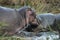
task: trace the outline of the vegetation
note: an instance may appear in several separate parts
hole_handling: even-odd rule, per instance
[[[23,40],[27,38],[17,37],[0,37],[0,40]]]
[[[35,9],[37,13],[47,13],[45,12],[49,13],[48,12],[56,13],[60,13],[60,0],[0,0],[0,6],[3,6],[13,8],[19,8],[23,6],[29,6]],[[18,38],[15,37],[16,38],[12,37],[0,37],[0,40],[25,40],[21,38],[22,39]],[[7,26],[7,24],[0,22],[0,30],[1,28],[2,27]],[[3,33],[4,32],[0,31],[1,34],[0,35],[3,34]],[[48,38],[46,39],[48,40]]]
[[[60,0],[0,0],[0,4],[1,6],[5,6],[13,8],[20,8],[22,6],[30,6],[35,9],[37,13],[42,13],[49,12],[56,13],[60,13]]]

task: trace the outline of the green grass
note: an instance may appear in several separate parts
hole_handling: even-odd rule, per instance
[[[26,38],[22,37],[0,37],[0,40],[31,40],[31,38],[29,37]]]
[[[21,38],[17,38],[9,37],[0,37],[0,40],[21,40]]]

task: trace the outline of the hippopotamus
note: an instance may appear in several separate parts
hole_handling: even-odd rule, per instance
[[[5,7],[0,6],[0,22],[3,23],[8,24],[3,26],[5,27],[1,28],[3,29],[1,30],[5,32],[5,34],[12,35],[19,31],[23,28],[26,27],[24,26],[30,23],[32,23],[32,22],[36,17],[35,11],[31,9],[33,8],[26,6],[25,6],[18,9],[7,8]],[[32,18],[33,18],[33,19],[32,20]]]
[[[39,21],[39,26],[37,26],[41,29],[43,29],[51,31],[51,29],[54,31],[58,31],[59,33],[59,39],[60,37],[60,14],[54,14],[50,13],[46,13],[44,14],[39,14],[36,16],[38,21]],[[49,28],[50,28],[50,29],[49,30]]]
[[[23,22],[22,21],[21,22],[22,18],[18,16],[20,16],[18,12],[17,11],[17,10],[10,8],[8,8],[0,6],[0,23],[3,23],[7,25],[3,25],[5,26],[1,28],[2,32],[3,30],[5,34],[6,33],[10,35],[11,34],[13,34],[18,31],[16,30],[21,26],[19,25]]]
[[[27,7],[24,8],[23,7],[18,10],[19,13],[20,13],[20,15],[25,15],[23,16],[26,25],[25,26],[26,28],[24,29],[24,31],[28,31],[28,32],[34,31],[32,30],[32,26],[34,28],[38,26],[34,24],[37,24],[37,21],[36,21],[36,13],[34,9],[28,8],[28,10],[27,10]],[[26,22],[28,22],[26,23]],[[18,33],[19,34],[19,32]],[[28,12],[28,13],[27,13]],[[27,15],[26,14],[27,14]],[[36,22],[35,21],[36,21]],[[34,22],[35,22],[35,23]],[[26,26],[27,26],[27,27]]]
[[[39,25],[43,25],[39,27],[41,28],[39,29],[45,28],[46,30],[47,26],[51,26],[53,23],[54,25],[55,17],[53,14],[49,13],[50,14],[44,13],[46,14],[40,14],[36,15],[36,21],[33,22],[36,22],[32,24],[31,22],[30,25],[25,29],[29,32],[33,32],[34,28],[35,30]]]
[[[28,32],[34,32],[34,29],[36,29],[40,32],[41,29],[41,32],[43,28],[45,32],[45,30],[48,31],[46,30],[51,31],[58,31],[59,33],[59,38],[60,36],[60,14],[55,14],[49,13],[45,13],[43,14],[37,14],[36,17],[36,21],[33,21],[38,23],[39,24],[34,24],[34,23],[28,26],[26,29]],[[40,29],[40,30],[39,31],[39,29]]]
[[[40,22],[38,23],[42,26],[39,28],[46,28],[48,26],[52,26],[50,25],[54,24],[55,18],[54,14],[48,13],[44,13],[46,14],[39,14],[36,16],[38,21]]]

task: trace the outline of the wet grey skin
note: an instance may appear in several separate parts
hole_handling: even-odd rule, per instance
[[[47,13],[43,14],[39,14],[36,16],[39,21],[39,25],[42,25],[38,27],[40,27],[40,29],[46,29],[47,30],[50,26],[51,28],[51,29],[59,32],[59,39],[60,37],[60,14],[54,14],[50,13]]]
[[[34,13],[32,15],[36,16],[35,17],[37,16],[33,15],[35,14],[34,9],[33,11],[30,7],[26,6],[22,7],[18,9],[7,8],[5,7],[0,6],[0,22],[3,23],[8,24],[3,26],[5,27],[2,28],[3,31],[8,33],[8,35],[12,35],[19,31],[22,27],[23,29],[23,26],[27,25],[24,23],[24,20],[26,20],[26,10],[28,10],[28,9],[32,11],[30,12]]]
[[[46,13],[44,14],[39,14],[35,17],[40,21],[40,25],[42,25],[42,28],[47,28],[47,26],[49,26],[53,24],[55,20],[55,16],[53,14],[49,13],[48,14]]]
[[[8,25],[3,25],[5,26],[1,29],[5,32],[9,32],[7,33],[12,32],[14,32],[15,33],[17,28],[19,27],[19,21],[21,18],[19,20],[19,13],[16,12],[17,10],[10,8],[8,8],[0,6],[0,23],[4,23]]]

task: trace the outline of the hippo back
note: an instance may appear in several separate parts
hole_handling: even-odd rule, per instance
[[[4,25],[3,29],[2,27],[3,31],[7,30],[5,31],[11,32],[15,32],[18,27],[19,29],[20,25],[20,24],[22,21],[21,22],[22,18],[18,16],[22,16],[18,14],[20,13],[17,12],[17,10],[9,8],[3,7],[0,6],[0,24],[3,23],[7,25]],[[20,23],[19,24],[19,22],[20,22]]]
[[[39,14],[37,15],[37,19],[40,20],[40,25],[42,25],[42,28],[46,28],[48,26],[52,25],[54,23],[55,17],[53,14],[49,13],[44,13],[46,14]]]

